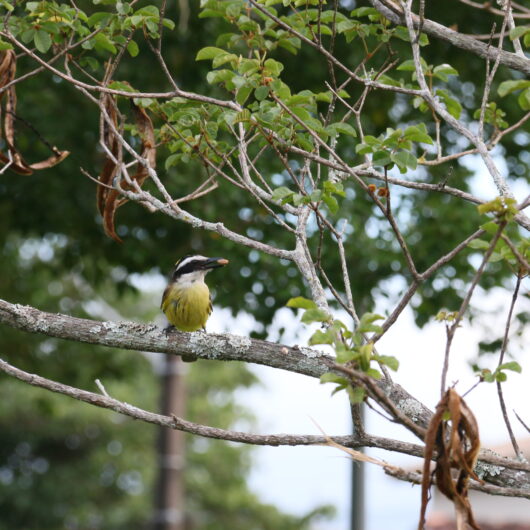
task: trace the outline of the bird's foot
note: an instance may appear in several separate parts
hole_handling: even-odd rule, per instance
[[[163,331],[165,334],[167,336],[175,331],[177,331],[176,330],[175,326],[172,325],[168,325]]]

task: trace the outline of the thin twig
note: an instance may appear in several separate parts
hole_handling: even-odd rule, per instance
[[[483,257],[483,259],[476,273],[464,299],[459,309],[456,317],[452,325],[447,328],[447,336],[441,380],[441,395],[444,395],[446,388],[446,381],[449,364],[449,357],[452,343],[456,332],[463,318],[472,296],[475,288],[480,280],[487,264],[487,263],[495,248],[496,244],[500,237],[506,225],[506,221],[499,222],[499,227]]]
[[[522,280],[522,276],[518,274],[506,322],[505,328],[497,370],[502,366],[507,348],[509,339],[509,332],[512,320],[513,312]],[[510,422],[504,398],[502,386],[500,381],[497,381],[496,384],[499,401],[503,416],[504,421],[509,434],[512,445],[517,456],[521,460],[525,459],[516,439]]]

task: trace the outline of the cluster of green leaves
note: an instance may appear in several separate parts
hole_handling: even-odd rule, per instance
[[[492,237],[496,235],[499,229],[499,221],[511,221],[518,212],[517,203],[514,199],[501,196],[481,205],[477,206],[479,213],[484,214],[492,213],[496,217],[496,221],[489,221],[480,226],[488,235]],[[496,242],[494,250],[489,259],[490,262],[503,262],[507,264],[512,272],[517,275],[521,270],[521,263],[510,246],[505,239],[501,238]],[[530,241],[527,237],[523,237],[518,233],[514,233],[512,244],[518,254],[526,260],[530,260]],[[489,249],[491,242],[483,238],[478,238],[471,241],[468,245],[469,248],[485,251]]]
[[[9,27],[14,36],[19,37],[26,44],[32,43],[40,53],[47,53],[53,45],[62,45],[68,42],[70,38],[84,39],[81,45],[82,50],[81,65],[87,65],[96,70],[99,65],[98,59],[92,55],[87,55],[86,51],[94,50],[103,54],[116,54],[121,46],[126,46],[131,56],[135,57],[139,52],[139,44],[131,37],[136,30],[142,30],[144,35],[153,39],[159,36],[160,15],[158,7],[154,5],[147,5],[135,10],[130,3],[117,0],[99,0],[92,3],[109,6],[110,10],[88,13],[78,8],[71,7],[69,4],[52,1],[26,2],[24,8],[27,14],[13,12],[9,19]],[[164,27],[174,29],[174,23],[167,18],[162,21]],[[11,47],[9,43],[4,43],[4,47]],[[92,37],[86,38],[93,33]]]
[[[234,122],[235,112],[228,110],[223,110],[217,106],[209,105],[199,106],[182,98],[174,98],[161,104],[156,103],[151,104],[150,108],[155,114],[163,117],[164,123],[158,131],[158,137],[166,146],[170,154],[165,161],[166,170],[181,162],[186,164],[193,160],[207,159],[215,163],[221,163],[223,154],[230,152],[230,144],[220,138],[221,132],[229,130],[229,126]]]
[[[369,135],[364,136],[364,141],[356,146],[356,152],[361,155],[372,154],[372,161],[374,165],[391,169],[396,165],[401,173],[405,173],[408,169],[417,169],[418,159],[412,152],[413,142],[424,143],[432,145],[433,141],[428,134],[424,123],[419,124],[407,127],[405,130],[388,128],[385,133],[377,137]]]
[[[480,214],[484,214],[493,213],[498,220],[511,221],[518,212],[517,203],[515,199],[503,196],[499,196],[492,200],[478,206],[477,209]]]
[[[352,332],[343,322],[337,319],[333,319],[331,315],[317,306],[314,302],[302,297],[295,297],[288,301],[287,306],[304,310],[301,321],[306,324],[321,323],[323,328],[315,331],[309,339],[309,345],[330,345],[334,350],[336,362],[351,366],[376,379],[380,379],[382,374],[373,364],[388,366],[391,370],[397,370],[399,366],[398,360],[394,356],[380,355],[375,352],[373,342],[365,336],[369,333],[379,334],[382,330],[382,327],[374,323],[384,318],[380,315],[372,313],[366,313],[362,315],[358,324]],[[324,383],[333,383],[337,385],[332,394],[342,390],[346,390],[352,403],[358,403],[363,401],[366,395],[364,387],[355,385],[345,377],[334,372],[329,372],[321,376],[320,381]]]
[[[323,36],[342,35],[348,44],[357,38],[363,41],[372,36],[381,42],[388,42],[394,37],[409,42],[409,36],[407,28],[400,26],[391,26],[388,20],[375,9],[370,7],[360,7],[351,11],[348,16],[344,13],[330,9],[323,9],[322,3],[317,0],[265,0],[261,2],[275,17],[281,15],[273,6],[281,4],[284,8],[291,8],[287,15],[281,16],[281,20],[287,23],[306,38],[312,39],[317,35]],[[427,37],[423,33],[419,41],[422,46],[428,43]],[[319,6],[314,8],[309,6]],[[297,9],[301,7],[305,9]]]
[[[291,204],[295,206],[299,206],[305,204],[323,202],[332,214],[338,213],[339,205],[336,196],[344,198],[346,196],[342,183],[325,180],[321,188],[317,187],[309,193],[302,190],[295,192],[285,186],[281,186],[273,190],[272,199],[283,204]]]
[[[518,373],[522,373],[522,369],[519,363],[515,361],[510,361],[500,365],[493,371],[487,368],[479,369],[477,365],[476,370],[475,370],[481,379],[482,381],[490,383],[495,382],[505,382],[507,378],[506,370],[511,371]]]
[[[423,73],[430,87],[434,94],[445,106],[447,111],[454,117],[458,119],[462,111],[462,106],[460,102],[447,88],[443,88],[439,86],[434,86],[435,80],[447,84],[449,80],[449,76],[459,76],[458,71],[452,66],[446,63],[436,66],[429,64],[421,57],[420,62]],[[397,68],[398,71],[412,72],[412,80],[417,82],[417,75],[414,60],[408,59],[401,63]],[[413,98],[413,105],[422,112],[426,112],[430,110],[424,99],[420,97]],[[418,82],[410,84],[401,80],[399,85],[411,88],[419,88]],[[392,79],[385,77],[386,82],[390,84],[396,84]]]
[[[201,0],[201,9],[200,18],[221,18],[236,26],[238,32],[226,32],[217,37],[217,46],[225,46],[232,50],[241,46],[266,51],[272,51],[281,48],[296,55],[302,44],[299,38],[295,37],[289,32],[284,29],[275,27],[275,23],[261,14],[261,23],[251,17],[247,4],[242,0],[230,0],[226,1],[210,0]]]
[[[451,312],[444,310],[442,310],[437,313],[435,320],[439,321],[443,321],[449,323],[454,322],[458,316],[459,313],[456,311]]]
[[[499,130],[507,128],[509,124],[505,119],[506,113],[494,102],[490,102],[485,106],[484,119],[485,123],[491,124],[494,128]],[[477,109],[473,116],[476,119],[480,118],[481,113],[481,109]]]
[[[263,134],[263,142],[272,141],[268,136],[270,130],[274,130],[274,139],[297,145],[305,150],[312,151],[315,143],[310,131],[318,135],[323,141],[342,135],[356,137],[356,131],[350,124],[340,121],[324,125],[318,115],[318,103],[331,103],[333,94],[329,91],[315,93],[307,89],[293,95],[288,85],[281,80],[280,75],[284,68],[282,63],[267,56],[267,50],[253,49],[253,57],[248,58],[221,48],[209,46],[200,50],[195,60],[212,60],[212,69],[207,75],[207,81],[213,85],[220,85],[233,95],[237,103],[247,106],[243,112],[225,111],[222,118],[229,126],[242,121],[251,127],[257,127]],[[347,91],[341,90],[339,96],[349,98]]]
[[[235,116],[235,120],[261,127],[267,131],[272,129],[276,140],[284,141],[311,152],[315,147],[314,133],[325,141],[342,135],[354,137],[357,133],[351,125],[340,120],[330,123],[323,123],[320,117],[318,103],[331,103],[333,96],[329,91],[315,93],[307,89],[293,94],[290,87],[279,77],[284,68],[283,63],[269,57],[270,52],[280,47],[296,54],[300,47],[300,40],[296,39],[287,45],[285,40],[289,34],[274,20],[255,9],[252,10],[253,18],[244,2],[235,0],[224,2],[209,0],[201,3],[202,10],[201,17],[218,17],[223,18],[237,27],[237,32],[222,34],[217,41],[217,47],[208,46],[199,51],[196,60],[211,60],[213,69],[206,76],[210,84],[222,86],[231,93],[240,105],[246,105],[246,110]],[[408,40],[408,34],[405,28],[389,28],[388,22],[373,8],[359,8],[352,11],[350,16],[332,9],[322,10],[309,7],[318,4],[304,3],[305,9],[296,9],[296,2],[266,1],[265,5],[271,14],[279,18],[305,37],[313,39],[317,33],[322,35],[345,34],[348,43],[356,36],[363,38],[372,37],[379,41],[386,42],[394,35],[402,40]],[[405,171],[407,167],[416,167],[417,162],[407,149],[407,143],[402,143],[398,152],[392,153],[392,157],[400,170]],[[448,75],[457,72],[448,65],[442,65],[433,69],[432,75],[446,81]],[[432,142],[425,130],[408,128],[406,135],[422,137],[414,141]],[[281,14],[274,6],[280,4],[284,7],[295,7]],[[339,95],[345,99],[350,95],[343,89]],[[225,119],[234,120],[234,116],[225,112]],[[361,19],[368,19],[364,24]]]
[[[508,80],[501,83],[498,88],[498,92],[499,96],[504,97],[514,92],[521,91],[519,95],[517,100],[519,105],[521,109],[526,111],[530,110],[530,80],[524,79],[518,79],[516,80]]]

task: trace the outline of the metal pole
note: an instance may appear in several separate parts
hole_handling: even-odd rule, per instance
[[[364,463],[358,462],[352,459],[352,471],[351,494],[351,530],[364,530],[365,519],[364,492],[365,487],[364,480]],[[352,414],[358,414],[359,419],[364,420],[364,406],[362,405],[352,405],[352,407],[358,407],[358,411]],[[355,425],[351,428],[354,435],[355,433]]]
[[[159,432],[159,448],[158,459],[159,473],[155,503],[156,509],[153,526],[155,530],[185,530],[186,525],[185,514],[185,490],[184,481],[185,451],[184,432],[162,427]],[[185,416],[186,397],[185,380],[184,376],[185,366],[181,358],[169,354],[166,358],[162,380],[161,410],[164,415],[174,414],[180,417]]]

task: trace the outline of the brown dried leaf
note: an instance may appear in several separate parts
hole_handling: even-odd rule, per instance
[[[3,87],[13,80],[15,76],[16,72],[16,56],[14,50],[5,50],[0,52],[0,87]],[[0,100],[3,96],[3,93],[0,93]]]
[[[155,168],[156,166],[156,144],[153,123],[144,108],[136,105],[131,101],[135,114],[138,129],[140,136],[142,139],[142,157],[148,160],[150,167]]]
[[[422,485],[422,496],[419,526],[419,530],[424,529],[426,508],[429,498],[429,492],[431,481],[430,464],[436,450],[434,475],[438,489],[454,503],[457,516],[458,529],[470,527],[476,530],[480,530],[474,518],[468,496],[468,486],[470,478],[479,480],[473,470],[478,456],[480,445],[478,425],[472,412],[455,390],[451,388],[447,391],[438,404],[425,436],[425,450]],[[456,479],[453,474],[452,470],[456,470]],[[447,414],[449,419],[443,419]]]
[[[57,164],[69,155],[69,151],[63,151],[53,148],[53,155],[46,160],[29,165],[25,161],[15,145],[15,121],[17,101],[15,86],[13,85],[0,94],[0,101],[3,97],[6,93],[4,124],[5,139],[8,149],[9,157],[0,152],[0,159],[4,164],[9,164],[9,168],[19,174],[28,175],[32,174],[34,170],[39,170],[48,168]],[[14,50],[5,50],[0,53],[0,88],[4,87],[11,82],[15,78],[16,70],[16,56]]]
[[[97,204],[98,210],[102,216],[104,215],[105,205],[107,198],[108,192],[112,190],[105,186],[112,186],[112,182],[117,170],[117,164],[109,157],[107,157],[102,171],[98,180],[105,185],[97,187]],[[118,156],[119,146],[117,137],[109,125],[104,121],[104,128],[103,139],[108,149],[113,155],[116,160]],[[115,127],[118,125],[116,103],[113,97],[108,94],[102,94],[102,102],[105,109]]]
[[[120,205],[120,193],[116,190],[107,190],[107,194],[104,212],[103,213],[103,225],[106,235],[112,238],[117,242],[122,243],[122,239],[118,236],[115,230],[114,216],[117,209]]]
[[[121,196],[119,190],[112,190],[104,186],[99,186],[97,194],[98,208],[103,217],[103,224],[106,235],[119,242],[123,242],[116,233],[114,220],[116,211],[119,207],[126,203],[128,199]],[[153,124],[145,109],[136,105],[131,101],[139,134],[142,140],[141,149],[141,157],[147,160],[149,167],[154,168],[156,164],[156,150],[154,129]],[[106,161],[99,181],[108,186],[112,186],[118,167],[109,156]],[[119,147],[119,139],[108,126],[104,139],[111,153],[117,158]],[[149,175],[147,167],[139,165],[137,172],[129,178],[140,187]],[[105,107],[114,124],[117,125],[117,110],[114,98],[107,96]],[[134,186],[122,179],[118,185],[125,190],[134,190]]]

